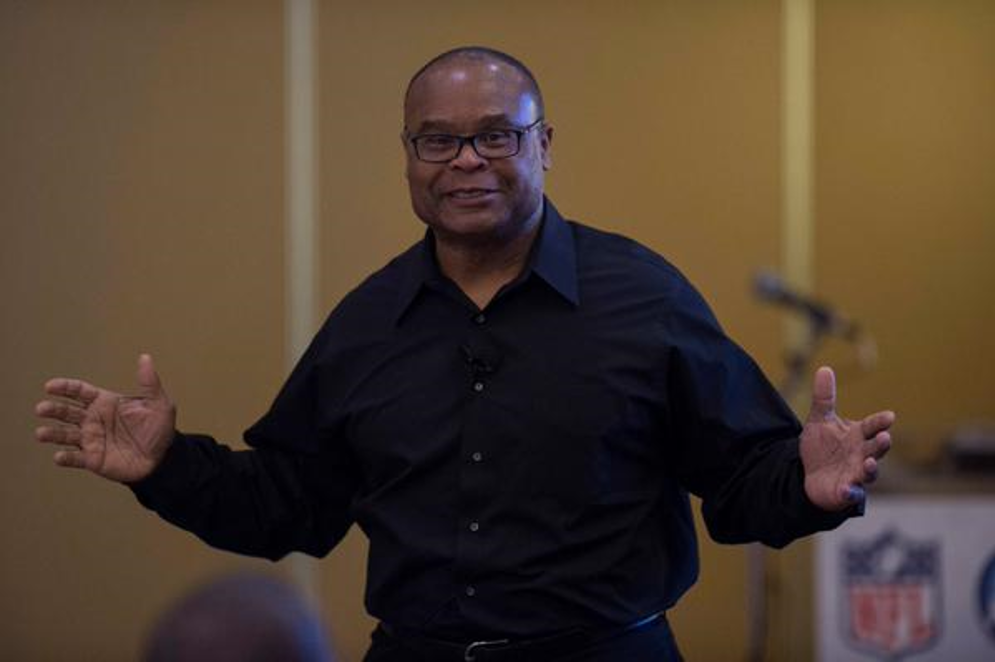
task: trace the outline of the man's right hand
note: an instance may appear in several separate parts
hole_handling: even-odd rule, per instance
[[[35,408],[37,416],[56,421],[58,425],[45,425],[36,429],[37,441],[63,446],[54,455],[55,463],[63,467],[82,468],[109,479],[125,483],[134,483],[148,476],[160,463],[174,437],[175,408],[163,389],[150,355],[144,354],[139,357],[137,373],[138,393],[134,396],[124,396],[77,379],[55,378],[45,384],[45,393],[56,398],[40,401]]]

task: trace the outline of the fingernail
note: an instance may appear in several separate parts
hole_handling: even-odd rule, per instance
[[[852,503],[859,503],[864,501],[866,497],[866,493],[864,489],[860,487],[856,486],[851,486],[848,488],[847,499]]]

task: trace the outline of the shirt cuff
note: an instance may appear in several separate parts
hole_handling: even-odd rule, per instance
[[[171,444],[160,463],[149,476],[135,483],[127,485],[140,502],[147,507],[155,509],[157,505],[170,502],[179,497],[190,493],[192,475],[191,466],[195,459],[194,442],[190,436],[176,431]]]

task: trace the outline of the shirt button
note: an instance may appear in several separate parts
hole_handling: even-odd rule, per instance
[[[478,451],[479,452],[475,452],[471,455],[472,461],[480,463],[483,459],[483,455],[482,453]]]
[[[476,593],[476,589],[472,586],[467,586],[465,589],[465,594],[469,597],[473,597]]]
[[[478,381],[473,384],[473,389],[478,393],[483,391],[485,387],[484,383]]]
[[[479,530],[480,526],[478,522],[471,522],[469,525],[469,530],[472,532],[476,532]]]
[[[482,313],[478,313],[474,318],[475,323],[479,325],[485,324],[486,320],[486,316]]]

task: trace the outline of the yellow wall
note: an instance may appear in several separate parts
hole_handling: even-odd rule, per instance
[[[0,485],[0,639],[5,660],[134,660],[144,631],[164,605],[200,579],[232,566],[266,567],[218,553],[141,509],[125,488],[51,465],[51,449],[33,443],[33,408],[49,375],[70,374],[128,391],[134,382],[135,358],[140,351],[152,351],[171,395],[179,402],[179,422],[184,428],[209,430],[231,440],[266,406],[282,379],[282,10],[274,3],[242,3],[238,12],[223,4],[98,2],[0,2],[0,290],[4,304],[0,388],[6,471]]]
[[[877,370],[863,375],[851,368],[844,373],[851,383],[845,404],[858,410],[887,399],[901,409],[904,451],[917,458],[937,453],[943,436],[964,419],[995,419],[995,258],[995,30],[995,4],[984,0],[951,2],[866,2],[855,0],[818,3],[818,107],[817,130],[818,287],[827,297],[845,303],[849,311],[872,329],[882,349]]]
[[[264,410],[283,377],[283,150],[283,14],[280,2],[116,3],[0,3],[0,281],[4,313],[0,410],[12,469],[0,487],[0,640],[16,659],[133,659],[144,630],[166,602],[203,577],[234,566],[271,567],[214,551],[142,510],[124,489],[50,466],[48,449],[33,445],[31,408],[46,377],[68,372],[127,390],[138,351],[151,351],[180,410],[180,426],[232,440]],[[326,310],[364,275],[422,234],[406,199],[399,140],[401,91],[411,73],[427,58],[451,46],[477,42],[508,50],[528,63],[544,86],[549,120],[556,128],[549,192],[564,214],[635,237],[667,255],[699,285],[728,329],[775,378],[780,377],[781,314],[750,299],[752,271],[780,260],[780,1],[577,2],[323,2],[319,8],[320,300]],[[842,405],[853,414],[888,404],[903,416],[896,440],[911,458],[934,453],[942,434],[959,420],[995,415],[987,397],[995,385],[992,291],[995,269],[985,255],[994,245],[995,4],[982,1],[876,2],[838,1],[816,3],[816,282],[819,292],[866,324],[878,339],[882,359],[872,373],[856,370],[850,348],[833,342],[821,356],[839,365]],[[745,640],[743,549],[703,544],[703,579],[672,616],[683,647],[691,660],[741,659]],[[344,653],[359,661],[370,625],[361,608],[364,541],[353,533],[320,567],[321,594]],[[772,647],[780,659],[804,659],[811,644],[807,546],[774,555]]]
[[[985,1],[824,0],[815,3],[815,247],[813,280],[819,295],[836,304],[871,333],[880,356],[871,369],[862,365],[853,345],[829,339],[815,359],[836,366],[841,410],[853,414],[891,407],[900,414],[891,461],[923,465],[940,457],[945,439],[957,425],[974,420],[995,424],[995,260],[995,105],[995,3]],[[769,642],[773,660],[807,659],[811,649],[811,541],[802,541],[772,559],[770,594],[772,629]],[[885,464],[882,483],[890,476]]]

